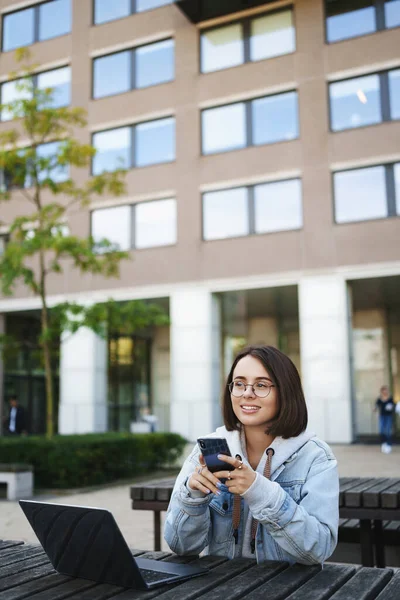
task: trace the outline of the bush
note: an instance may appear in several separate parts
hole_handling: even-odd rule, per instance
[[[129,434],[125,433],[94,434],[61,436],[49,438],[39,436],[11,438],[6,437],[0,438],[0,463],[28,463],[34,466],[35,487],[50,488],[70,488],[101,484],[171,466],[182,453],[186,440],[179,435],[170,433]]]

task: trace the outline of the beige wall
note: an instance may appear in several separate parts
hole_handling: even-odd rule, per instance
[[[400,237],[400,218],[336,226],[333,221],[331,171],[332,167],[384,162],[400,156],[400,123],[386,123],[357,130],[333,134],[329,132],[327,80],[399,65],[400,28],[330,45],[324,44],[323,0],[295,0],[297,51],[293,54],[204,75],[199,74],[198,29],[173,5],[95,27],[91,25],[91,0],[73,0],[73,34],[33,45],[34,60],[47,68],[55,62],[72,65],[72,103],[87,108],[90,130],[99,129],[167,114],[176,115],[177,157],[176,163],[133,170],[127,176],[129,201],[175,192],[178,204],[178,244],[173,247],[135,251],[135,260],[123,264],[119,283],[67,271],[49,286],[49,292],[72,292],[128,286],[312,269],[399,260],[398,241]],[[301,174],[303,186],[304,229],[296,231],[204,243],[201,239],[201,188],[205,186],[278,178],[287,171]],[[299,89],[300,140],[204,157],[200,153],[200,107],[292,88]],[[171,83],[96,101],[91,100],[91,52],[96,54],[164,37],[171,34],[176,39],[176,79]],[[89,234],[89,213],[84,211],[70,216],[70,229],[80,235]],[[24,202],[17,198],[1,209],[2,220],[25,211]],[[15,66],[12,52],[1,55],[0,76]],[[0,9],[22,3],[12,0],[0,0]],[[80,133],[80,140],[88,141],[90,137],[89,130]],[[0,131],[10,125],[0,123]]]

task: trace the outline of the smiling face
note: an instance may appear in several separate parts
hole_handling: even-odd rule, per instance
[[[274,384],[266,369],[258,359],[248,354],[238,362],[233,372],[233,382],[239,382],[239,386],[248,384],[241,398],[231,394],[232,407],[236,417],[245,427],[265,427],[265,424],[276,416],[278,409],[277,394],[276,387],[271,387],[268,396],[263,398],[256,396],[250,384],[261,388]]]

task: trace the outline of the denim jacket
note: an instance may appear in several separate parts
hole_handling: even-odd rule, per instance
[[[308,430],[293,439],[276,438],[270,447],[274,449],[270,481],[262,475],[266,453],[257,468],[255,481],[242,496],[241,505],[242,516],[239,528],[238,545],[242,544],[241,556],[253,556],[245,545],[244,507],[246,502],[250,521],[254,517],[258,522],[256,537],[255,556],[258,562],[273,560],[311,564],[322,563],[332,555],[337,543],[339,512],[338,504],[339,486],[336,460],[329,446]],[[234,558],[237,553],[232,524],[233,496],[226,486],[222,486],[220,495],[206,494],[188,489],[187,482],[199,462],[198,456],[200,452],[197,444],[184,464],[176,481],[167,514],[164,534],[169,547],[178,554],[198,554],[204,550],[204,554],[219,555]],[[226,437],[233,456],[240,453],[245,464],[249,465],[239,432],[228,432],[223,426],[208,437]]]

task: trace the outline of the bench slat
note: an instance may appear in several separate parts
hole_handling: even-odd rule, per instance
[[[390,580],[393,574],[392,569],[379,569],[363,567],[356,572],[356,573],[342,588],[331,597],[331,600],[373,600]]]
[[[356,573],[357,567],[354,566],[340,565],[326,563],[322,571],[289,596],[286,600],[304,600],[308,599],[323,600],[330,598],[338,589]]]
[[[382,482],[382,480],[372,479],[361,479],[359,484],[345,492],[344,497],[344,505],[350,507],[362,507],[362,496],[364,492],[378,483]]]
[[[393,479],[388,478],[378,482],[377,480],[376,484],[364,492],[362,500],[364,507],[369,507],[374,508],[380,507],[381,497],[381,492],[386,489],[390,488],[394,483]]]
[[[251,592],[248,599],[255,600],[280,600],[288,596],[303,585],[317,574],[322,569],[319,565],[304,567],[303,565],[295,564],[274,577],[273,582],[267,582],[257,589]]]
[[[400,480],[394,480],[393,485],[389,488],[382,492],[381,497],[381,501],[382,507],[387,508],[396,508],[400,507],[399,499],[400,485]]]

